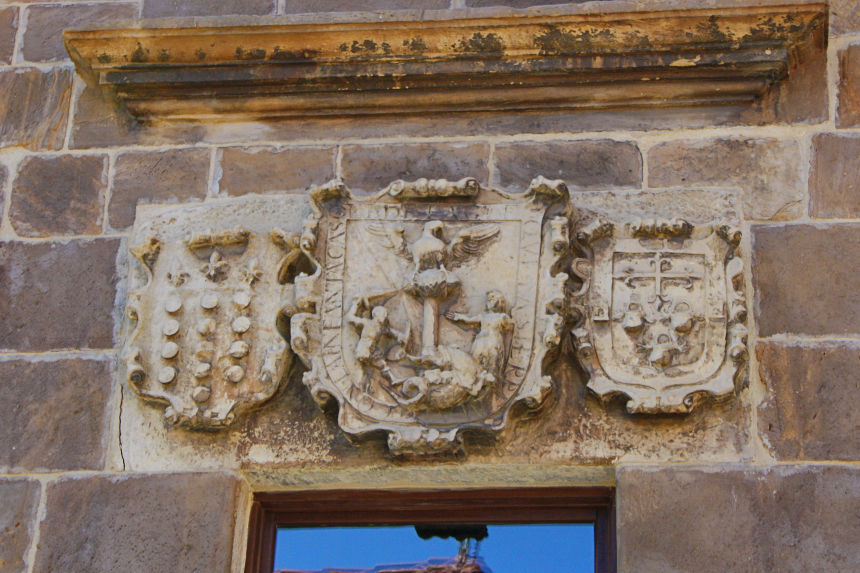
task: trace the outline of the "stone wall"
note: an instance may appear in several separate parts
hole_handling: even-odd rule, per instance
[[[280,14],[299,22],[408,17],[452,18],[522,9],[550,12],[611,11],[767,4],[756,0],[558,3],[546,0],[319,1],[263,0],[0,1],[0,420],[0,571],[241,571],[251,492],[276,489],[616,484],[620,571],[848,571],[860,569],[860,416],[854,402],[860,388],[860,52],[860,8],[854,0],[831,1],[829,38],[818,60],[804,64],[789,93],[746,110],[689,109],[562,114],[541,113],[424,118],[136,125],[77,77],[61,43],[62,29],[99,26],[118,19],[215,17],[214,22],[266,22]],[[619,403],[602,404],[586,391],[582,373],[572,363],[561,366],[559,392],[542,417],[520,421],[496,442],[472,439],[466,456],[428,462],[394,460],[379,439],[355,445],[346,439],[332,416],[322,414],[297,379],[249,419],[216,434],[166,428],[159,411],[141,402],[117,376],[128,257],[128,238],[137,206],[150,203],[190,204],[255,193],[296,197],[338,175],[357,194],[374,191],[395,179],[477,177],[483,185],[519,191],[537,174],[567,180],[574,198],[686,189],[715,194],[737,193],[743,209],[751,356],[750,383],[725,402],[707,404],[686,416],[634,417]]]

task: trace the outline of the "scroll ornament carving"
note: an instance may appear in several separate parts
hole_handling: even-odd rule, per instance
[[[596,218],[577,232],[577,241],[586,256],[574,262],[574,268],[587,286],[573,298],[585,311],[587,319],[573,334],[579,359],[590,375],[588,388],[604,399],[620,394],[628,397],[627,408],[631,413],[684,413],[695,407],[697,395],[709,394],[718,399],[730,395],[745,373],[747,350],[746,310],[743,286],[743,263],[739,252],[740,232],[728,225],[693,225],[683,219],[663,220],[640,220],[619,224]]]
[[[476,180],[468,178],[455,182],[440,180],[397,181],[368,200],[358,200],[337,180],[310,193],[315,212],[305,225],[302,247],[318,268],[299,288],[290,330],[293,349],[308,368],[303,380],[319,403],[337,402],[341,429],[352,435],[384,430],[394,454],[422,454],[454,451],[461,447],[461,432],[466,429],[502,430],[515,403],[538,408],[552,389],[546,366],[557,356],[560,339],[571,321],[564,302],[570,277],[559,270],[571,262],[567,187],[561,182],[536,179],[525,195],[515,196],[481,188]]]

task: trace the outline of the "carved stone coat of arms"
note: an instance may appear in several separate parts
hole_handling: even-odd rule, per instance
[[[746,309],[743,291],[743,265],[739,252],[740,233],[728,224],[692,224],[682,218],[616,221],[599,217],[577,229],[576,239],[587,256],[575,262],[574,267],[588,286],[576,298],[587,318],[573,333],[580,360],[590,376],[588,388],[604,399],[619,394],[628,397],[627,410],[633,413],[682,413],[694,408],[697,395],[706,394],[719,398],[734,392],[736,379],[743,375],[746,356]]]
[[[239,414],[268,400],[280,386],[293,357],[285,340],[286,328],[277,321],[285,306],[293,300],[293,286],[286,281],[290,266],[296,262],[298,239],[278,230],[278,224],[289,207],[284,200],[253,199],[241,206],[201,205],[165,213],[139,226],[132,240],[131,254],[137,260],[131,271],[127,311],[131,330],[123,351],[129,387],[149,401],[165,404],[165,418],[169,423],[196,429],[215,429],[229,425]]]
[[[543,367],[558,345],[567,319],[564,302],[568,275],[559,271],[569,259],[568,193],[563,183],[539,179],[520,197],[481,188],[476,180],[396,182],[368,200],[356,200],[342,184],[335,183],[311,191],[315,214],[305,225],[301,246],[319,270],[297,283],[297,300],[291,317],[290,343],[308,369],[303,380],[319,403],[338,402],[340,427],[353,436],[373,431],[387,431],[390,450],[400,454],[450,451],[459,448],[461,432],[467,429],[498,430],[505,426],[512,407],[519,402],[537,408],[553,386]]]

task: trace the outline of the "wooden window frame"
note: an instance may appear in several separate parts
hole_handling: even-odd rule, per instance
[[[452,489],[439,490],[321,490],[268,493],[256,493],[252,502],[245,573],[273,573],[276,532],[279,527],[369,526],[467,523],[482,524],[593,523],[595,529],[595,573],[616,573],[616,553],[614,489],[610,487],[541,487],[537,488]]]

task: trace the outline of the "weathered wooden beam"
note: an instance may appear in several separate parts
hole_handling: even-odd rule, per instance
[[[799,52],[813,48],[809,38],[816,29],[827,26],[826,6],[812,5],[640,13],[514,16],[462,20],[179,28],[138,28],[65,32],[65,44],[80,73],[92,85],[103,87],[138,120],[175,119],[225,120],[294,117],[473,112],[507,110],[588,109],[690,105],[725,105],[756,101],[774,84],[789,77]]]

